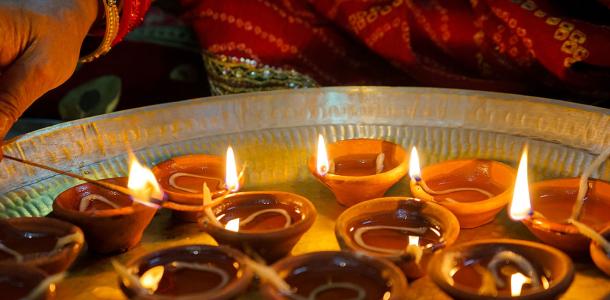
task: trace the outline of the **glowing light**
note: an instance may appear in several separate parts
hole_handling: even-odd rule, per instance
[[[229,146],[226,153],[226,157],[225,180],[227,189],[231,192],[236,192],[240,189],[239,178],[237,171],[236,162],[234,152],[231,146]]]
[[[226,223],[225,228],[226,229],[230,231],[237,232],[239,231],[240,219],[241,218],[238,218],[231,220]]]
[[[531,215],[532,211],[528,181],[528,152],[527,147],[525,147],[522,154],[519,165],[512,200],[509,206],[509,216],[514,220],[522,220]]]
[[[529,279],[521,273],[518,272],[511,275],[511,296],[515,297],[516,296],[520,296],[521,294],[523,285],[528,282]]]
[[[317,159],[316,170],[319,175],[322,176],[326,175],[329,171],[329,161],[326,147],[324,138],[320,133],[318,137],[317,152]]]
[[[140,164],[136,157],[131,152],[129,153],[130,161],[128,183],[128,187],[135,195],[133,200],[148,206],[157,207],[157,205],[149,201],[153,199],[159,200],[163,199],[163,193],[154,175],[150,169]]]
[[[411,151],[410,157],[409,168],[409,175],[412,180],[419,181],[421,180],[421,173],[420,162],[418,152],[415,146],[414,146]]]
[[[408,241],[409,245],[419,246],[419,243],[420,237],[416,235],[409,235],[408,237]]]
[[[159,265],[149,269],[143,273],[139,280],[142,287],[148,290],[153,294],[158,288],[158,286],[164,274],[165,269],[164,266]]]

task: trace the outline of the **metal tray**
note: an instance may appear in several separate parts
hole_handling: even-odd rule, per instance
[[[307,170],[305,162],[314,149],[317,133],[323,133],[329,141],[361,137],[386,139],[407,147],[417,145],[425,165],[449,159],[471,157],[496,159],[515,165],[524,142],[530,141],[530,162],[534,179],[577,176],[602,148],[610,146],[610,111],[600,108],[526,96],[475,91],[425,88],[343,87],[266,92],[206,98],[146,107],[61,124],[21,136],[3,147],[4,153],[55,166],[94,178],[122,176],[126,174],[126,150],[129,145],[141,160],[151,166],[170,157],[192,153],[206,153],[222,155],[228,144],[234,145],[239,162],[249,162],[245,190],[273,189],[299,193],[311,199],[319,211],[319,218],[293,250],[293,254],[339,248],[333,231],[334,221],[343,209],[328,190],[314,180]],[[34,216],[49,214],[54,196],[79,182],[72,179],[4,160],[0,165],[0,217]],[[66,280],[58,285],[58,299],[120,299],[116,277],[109,263],[110,258],[85,254],[79,260]],[[215,243],[210,237],[191,224],[173,224],[168,212],[162,211],[155,218],[138,247],[116,258],[123,262],[153,250],[175,245],[194,243]],[[601,299],[610,297],[610,279],[597,270],[588,259],[576,261],[577,274],[573,284],[562,299]],[[523,225],[510,221],[503,211],[492,224],[462,232],[457,242],[490,237],[504,237],[536,240]],[[444,299],[449,298],[425,277],[410,283],[413,299]],[[390,190],[389,195],[410,195],[406,179]],[[610,165],[605,163],[595,177],[610,180]],[[253,291],[242,299],[257,299],[257,292]]]

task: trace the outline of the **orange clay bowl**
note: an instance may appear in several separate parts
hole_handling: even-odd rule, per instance
[[[24,298],[46,278],[47,274],[41,270],[32,266],[14,263],[0,263],[0,285],[1,299],[6,300],[19,300]],[[50,287],[39,297],[35,298],[35,300],[50,300],[55,299],[55,288]]]
[[[59,218],[70,222],[79,226],[84,232],[89,249],[101,254],[106,254],[124,252],[138,244],[144,231],[156,213],[156,209],[148,206],[133,202],[129,196],[88,183],[84,183],[68,189],[57,196],[53,204],[53,214]],[[80,213],[79,206],[82,198],[91,194],[100,194],[121,207],[115,209],[103,203],[95,201],[92,204],[95,210],[86,210]],[[127,177],[103,179],[103,181],[123,186],[127,186]]]
[[[408,294],[407,281],[398,268],[388,261],[378,258],[348,252],[332,251],[322,251],[284,258],[272,266],[297,293],[305,299],[313,299],[311,294],[316,288],[332,282],[339,283],[347,283],[361,287],[366,293],[365,299],[401,300],[406,299]],[[356,299],[357,292],[346,288],[335,288],[317,293],[326,297],[317,297],[314,299]],[[295,298],[283,294],[268,282],[263,282],[261,288],[264,299],[273,300],[291,300]]]
[[[239,218],[243,221],[247,216],[264,209],[285,209],[291,219],[289,226],[284,228],[285,218],[277,219],[277,213],[274,220],[269,218],[275,216],[271,213],[262,214],[253,220],[255,225],[259,224],[260,228],[244,228],[237,232],[231,231],[210,222],[206,218],[202,224],[202,228],[207,232],[221,245],[226,245],[243,250],[247,253],[253,252],[269,262],[275,261],[288,254],[304,233],[312,227],[317,215],[315,207],[309,200],[299,195],[286,192],[270,191],[262,191],[258,192],[242,192],[228,195],[211,208],[214,216],[222,216],[219,220],[223,226],[232,219]],[[257,218],[265,218],[265,215],[269,215],[267,220]]]
[[[593,261],[598,268],[607,275],[610,276],[610,257],[601,247],[601,246],[594,242],[590,242],[590,254]],[[601,232],[601,233],[607,241],[610,239],[610,226]]]
[[[556,299],[569,288],[574,278],[574,267],[570,258],[562,252],[550,246],[530,241],[510,239],[489,239],[475,241],[454,245],[436,253],[430,261],[428,273],[435,284],[452,297],[456,299],[473,300],[502,299],[534,300],[541,299]],[[533,264],[534,268],[540,268],[539,273],[543,273],[549,280],[549,288],[529,291],[525,290],[520,296],[500,295],[495,297],[479,295],[477,288],[465,284],[455,283],[449,276],[449,272],[458,265],[464,266],[464,262],[474,262],[481,260],[489,259],[498,252],[505,250],[512,251],[522,256]]]
[[[329,160],[336,160],[336,174],[327,174],[321,177],[316,170],[317,154],[312,155],[308,162],[308,168],[313,175],[333,192],[338,202],[345,206],[351,206],[362,201],[382,197],[387,190],[407,174],[408,164],[406,151],[399,145],[387,141],[372,139],[349,139],[327,145]],[[376,156],[383,152],[385,156],[383,173],[375,174],[375,166]],[[361,170],[365,167],[371,170],[365,174],[358,174],[349,170]],[[339,158],[359,158],[346,162],[342,168]]]
[[[49,274],[54,274],[67,270],[72,264],[80,252],[83,246],[83,233],[79,228],[71,224],[57,219],[41,217],[22,217],[0,221],[0,242],[5,246],[18,252],[23,255],[23,260],[21,263],[41,269]],[[54,249],[58,239],[71,234],[76,234],[80,235],[80,241],[71,242],[59,249]],[[11,262],[16,260],[13,256],[3,251],[0,251],[0,262]]]
[[[400,197],[386,197],[363,202],[349,208],[340,215],[336,222],[335,233],[341,249],[365,254],[370,256],[388,259],[396,264],[408,278],[418,278],[424,275],[429,260],[433,253],[438,250],[454,243],[459,234],[460,228],[457,218],[447,209],[435,203],[412,198]],[[431,235],[434,231],[429,231],[420,235],[420,245],[427,241],[431,246],[424,249],[423,255],[419,265],[410,256],[384,253],[364,248],[356,242],[354,236],[355,230],[363,225],[372,226],[420,227],[421,226],[434,228],[439,234]],[[370,233],[369,239],[363,234],[363,241],[368,242],[368,240],[380,244],[388,244],[383,248],[400,249],[406,249],[408,239],[405,235],[385,230],[376,230],[381,234],[376,238]]]
[[[556,247],[572,255],[578,255],[586,252],[590,243],[589,239],[579,233],[575,226],[565,223],[571,214],[578,190],[579,178],[569,178],[565,179],[556,179],[538,182],[531,185],[530,190],[533,210],[543,215],[545,218],[534,216],[523,221],[530,231],[545,243]],[[610,224],[610,183],[599,180],[589,180],[589,189],[586,195],[581,216],[579,220],[598,232]]]
[[[455,214],[462,228],[475,228],[490,222],[494,219],[498,212],[504,208],[510,201],[516,173],[515,169],[503,163],[491,160],[473,159],[462,159],[443,162],[425,167],[422,171],[422,178],[432,190],[441,190],[470,187],[483,189],[493,194],[491,198],[474,191],[464,191],[432,196],[424,191],[411,180],[410,187],[413,196],[425,200],[434,200]],[[457,202],[444,200],[448,197],[453,199]]]
[[[126,266],[128,271],[139,277],[152,268],[158,266],[166,268],[158,286],[158,290],[148,295],[137,295],[137,288],[125,284],[127,281],[119,279],[119,284],[123,292],[131,299],[148,300],[177,299],[192,300],[197,299],[216,300],[233,299],[247,289],[253,278],[253,272],[245,262],[246,256],[237,250],[228,247],[205,245],[185,245],[156,251],[130,261]],[[194,263],[214,267],[224,271],[228,277],[225,285],[216,288],[221,281],[220,275],[210,272],[189,270],[185,269],[172,271],[167,269],[174,262]]]
[[[187,155],[171,158],[156,165],[152,170],[160,185],[163,190],[167,195],[168,201],[164,202],[163,207],[173,210],[173,215],[176,219],[188,222],[197,222],[203,215],[202,203],[203,199],[203,183],[206,182],[212,194],[212,199],[225,195],[227,191],[224,186],[225,164],[223,157],[217,156],[197,154],[198,155]],[[170,183],[171,176],[177,173],[185,173],[208,177],[207,179],[190,176],[180,176],[174,179],[175,185],[186,189],[177,188]],[[243,178],[239,184],[243,185]]]

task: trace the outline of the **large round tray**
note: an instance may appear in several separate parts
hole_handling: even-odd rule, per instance
[[[274,189],[299,193],[311,199],[319,211],[319,219],[293,250],[293,254],[322,250],[339,249],[333,231],[334,221],[343,209],[335,201],[331,193],[308,174],[306,162],[315,147],[317,133],[323,133],[329,141],[361,137],[386,139],[408,147],[415,145],[420,149],[423,164],[464,157],[492,158],[515,165],[524,142],[530,141],[530,162],[533,179],[577,176],[602,148],[610,146],[610,111],[600,108],[526,96],[461,90],[422,88],[346,87],[267,92],[198,99],[135,109],[57,125],[22,136],[3,147],[5,153],[68,170],[94,178],[126,176],[126,150],[128,145],[143,162],[151,166],[170,157],[191,153],[206,153],[222,155],[229,144],[234,146],[239,161],[248,163],[246,190]],[[0,217],[35,216],[49,214],[54,196],[78,181],[5,160],[0,163]],[[59,299],[118,299],[117,280],[107,257],[97,257],[86,254],[72,269],[71,275],[58,286]],[[191,224],[174,225],[167,211],[161,211],[147,230],[141,245],[117,258],[124,261],[159,248],[190,243],[215,243],[210,237]],[[577,276],[563,299],[600,299],[610,296],[610,279],[595,269],[592,263],[585,259],[576,262]],[[492,237],[502,237],[535,240],[522,224],[513,222],[502,211],[493,223],[462,232],[457,242]],[[425,277],[410,284],[413,299],[439,299],[448,298]],[[407,183],[405,179],[387,193],[391,195],[410,195]],[[610,167],[607,162],[594,177],[610,180]],[[243,299],[256,299],[255,291]]]

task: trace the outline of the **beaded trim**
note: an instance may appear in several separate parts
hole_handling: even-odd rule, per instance
[[[90,62],[96,59],[110,51],[112,44],[116,37],[118,33],[119,29],[119,11],[117,3],[117,0],[103,0],[104,5],[106,22],[106,28],[103,40],[97,49],[91,53],[81,58],[80,61],[82,63]]]
[[[261,91],[287,88],[292,89],[314,87],[319,86],[312,78],[293,69],[288,70],[269,66],[262,64],[255,60],[246,58],[241,58],[216,54],[204,51],[203,57],[209,80],[211,92],[215,95],[231,94],[255,91]]]

